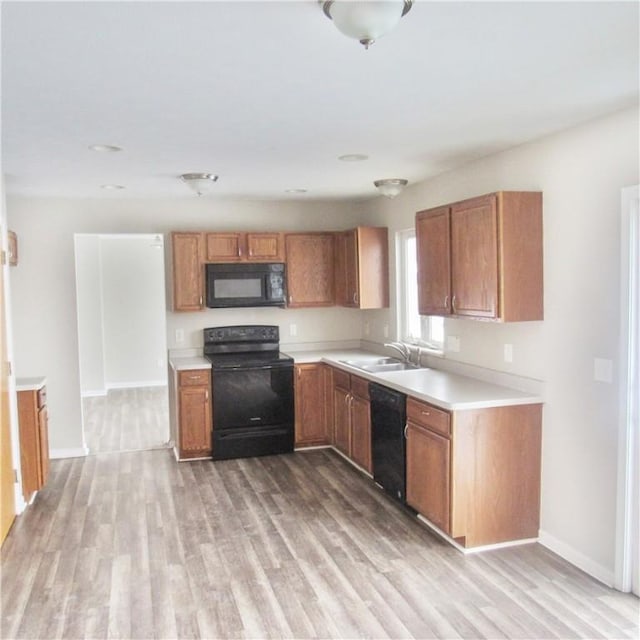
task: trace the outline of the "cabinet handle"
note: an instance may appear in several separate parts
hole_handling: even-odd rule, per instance
[[[421,411],[422,415],[429,416],[431,415],[429,411]]]
[[[242,256],[242,251],[240,246],[238,246],[237,252],[237,256],[240,257]]]
[[[408,424],[406,424],[404,428],[404,438],[407,439]]]
[[[205,400],[208,401],[209,399],[209,393],[207,389],[205,392]]]
[[[189,378],[191,380],[199,380],[200,377],[197,375],[190,375]]]
[[[445,297],[444,302],[444,308],[447,309],[448,309],[449,297],[448,293]]]
[[[248,252],[249,256],[253,256],[254,254],[253,250],[251,247]]]
[[[292,296],[293,295],[289,295],[289,304],[292,304],[293,301]]]
[[[451,301],[452,309],[453,313],[456,313],[456,297],[455,293],[452,297],[452,303]]]
[[[353,301],[356,305],[358,302],[358,293],[356,292],[354,292],[353,297]]]
[[[203,303],[203,297],[201,294],[199,297],[199,306],[202,307]]]

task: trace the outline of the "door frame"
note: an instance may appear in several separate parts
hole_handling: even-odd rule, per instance
[[[638,514],[640,464],[638,460],[640,433],[639,363],[640,339],[640,270],[637,266],[640,262],[640,184],[622,189],[621,198],[621,244],[620,335],[620,409],[618,455],[618,474],[616,542],[614,585],[616,589],[625,592],[637,590],[638,573]]]

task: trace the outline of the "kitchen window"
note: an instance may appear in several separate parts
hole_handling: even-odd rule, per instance
[[[443,351],[444,337],[444,318],[435,316],[420,316],[418,312],[417,265],[417,250],[415,229],[408,229],[397,232],[396,237],[397,258],[398,322],[398,336],[401,341],[426,347],[439,351]]]

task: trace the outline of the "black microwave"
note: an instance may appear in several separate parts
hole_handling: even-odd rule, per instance
[[[278,306],[285,307],[286,297],[285,263],[216,263],[206,265],[206,307],[212,308]]]

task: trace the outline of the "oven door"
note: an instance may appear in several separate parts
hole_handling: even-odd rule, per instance
[[[294,422],[293,366],[288,362],[286,365],[275,365],[214,369],[212,373],[213,419],[213,459],[221,459],[289,452],[293,450]]]

